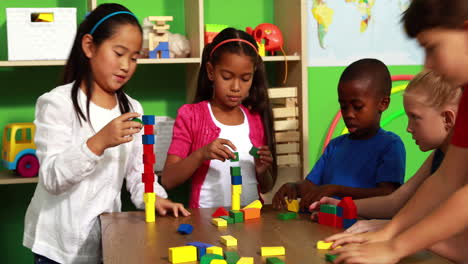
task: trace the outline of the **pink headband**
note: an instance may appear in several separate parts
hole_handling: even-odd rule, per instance
[[[256,47],[250,42],[246,40],[238,38],[233,38],[235,39],[228,39],[221,42],[216,45],[212,50],[210,54],[210,58],[211,58],[215,50],[220,46],[226,43],[233,42],[237,41],[245,43],[249,45],[254,49],[257,54],[258,52],[258,51]]]

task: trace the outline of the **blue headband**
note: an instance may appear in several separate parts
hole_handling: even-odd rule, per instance
[[[91,31],[88,33],[92,35],[99,25],[103,23],[108,18],[118,14],[129,14],[133,16],[137,19],[135,15],[133,13],[126,11],[119,11],[112,13],[106,16],[99,20],[91,30]]]

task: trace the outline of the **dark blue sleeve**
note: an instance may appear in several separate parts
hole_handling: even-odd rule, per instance
[[[331,141],[328,145],[318,161],[315,164],[313,168],[307,176],[306,179],[312,182],[317,185],[323,185],[323,173],[329,156],[332,151],[333,147],[333,141]]]
[[[405,169],[406,156],[406,152],[403,143],[398,136],[389,143],[388,147],[384,149],[381,160],[379,162],[377,170],[376,183],[385,182],[397,182],[403,185],[404,181]]]

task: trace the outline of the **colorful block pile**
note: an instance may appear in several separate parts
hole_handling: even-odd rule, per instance
[[[340,228],[348,228],[353,225],[356,221],[357,213],[357,209],[351,197],[344,197],[337,206],[333,205],[320,205],[320,211],[318,217],[318,223],[321,224],[335,227]]]

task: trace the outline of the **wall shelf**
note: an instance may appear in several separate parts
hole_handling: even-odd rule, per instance
[[[18,184],[33,183],[37,183],[38,181],[38,177],[26,178],[20,177],[22,176],[15,175],[13,171],[3,170],[1,171],[0,172],[0,185],[11,184]]]

